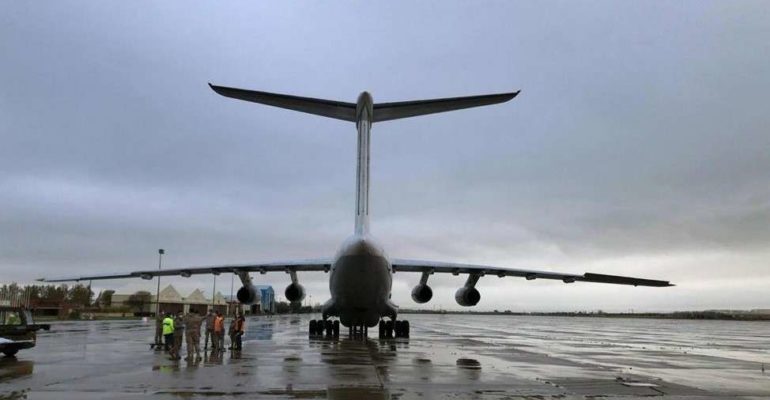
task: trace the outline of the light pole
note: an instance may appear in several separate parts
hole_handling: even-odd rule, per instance
[[[159,309],[159,301],[160,279],[160,275],[158,275],[157,285],[156,296],[156,308],[155,317],[156,319],[160,316]],[[162,257],[165,253],[164,249],[160,249],[158,250],[159,258],[159,262],[158,267],[159,271],[161,270],[162,262]]]
[[[216,307],[215,309],[216,303],[215,304],[216,299],[216,280],[218,273],[213,273],[213,281],[212,300],[212,310],[216,311]]]
[[[227,310],[228,316],[230,313],[230,305],[233,301],[233,296],[234,282],[234,278],[235,274],[233,273],[231,276],[231,285],[230,296],[228,300],[227,306]]]

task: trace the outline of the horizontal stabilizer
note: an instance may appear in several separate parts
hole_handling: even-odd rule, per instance
[[[386,103],[375,103],[373,107],[373,122],[379,122],[397,119],[469,108],[506,102],[514,98],[520,91],[508,93],[461,97],[426,100]]]
[[[356,104],[350,103],[288,95],[226,87],[216,86],[209,83],[209,86],[217,93],[223,96],[277,107],[338,119],[346,121],[355,122],[356,118]]]

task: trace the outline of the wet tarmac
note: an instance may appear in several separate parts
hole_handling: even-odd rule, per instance
[[[149,350],[154,327],[134,321],[54,323],[50,332],[40,334],[37,348],[20,352],[16,358],[0,358],[0,399],[133,399],[149,395],[159,399],[221,398],[330,399],[463,399],[636,398],[658,396],[672,398],[770,398],[770,322],[683,321],[628,319],[431,315],[409,315],[412,331],[411,339],[377,339],[372,331],[368,340],[309,339],[306,334],[309,316],[250,317],[243,351],[211,355],[195,362],[171,361],[166,354]]]

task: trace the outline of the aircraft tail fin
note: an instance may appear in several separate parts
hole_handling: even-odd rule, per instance
[[[257,91],[226,87],[213,85],[209,83],[210,88],[222,96],[298,111],[352,122],[356,122],[356,104],[329,100],[303,97]]]
[[[474,96],[400,102],[373,104],[373,122],[379,122],[423,115],[457,110],[506,102],[512,99],[519,94],[519,90],[515,92]]]

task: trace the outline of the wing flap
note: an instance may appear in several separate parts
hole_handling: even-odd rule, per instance
[[[226,97],[268,105],[281,108],[308,113],[321,116],[354,122],[356,115],[355,116],[356,105],[351,103],[281,94],[226,87],[209,84],[212,90],[221,95]]]
[[[516,92],[473,96],[400,102],[373,104],[373,122],[379,122],[430,114],[501,103],[509,101],[519,94],[519,91]]]

